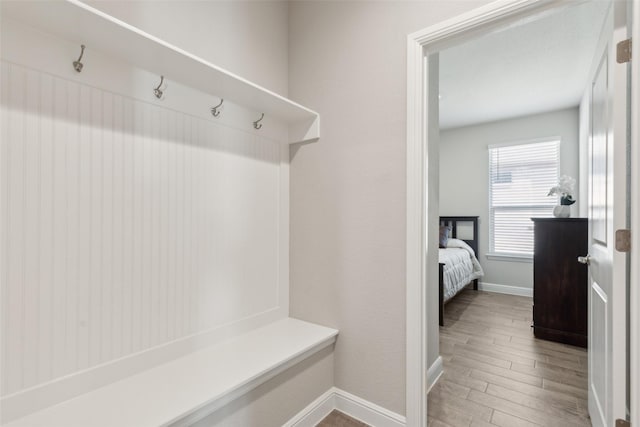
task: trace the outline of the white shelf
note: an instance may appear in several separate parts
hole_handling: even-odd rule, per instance
[[[284,122],[289,126],[289,143],[312,141],[319,137],[319,114],[313,111],[185,51],[124,22],[76,0],[58,1],[37,2],[27,1],[4,2],[2,9],[3,18],[13,19],[78,44],[85,44],[88,50],[96,50],[121,59],[148,71],[163,75],[169,80],[177,81],[198,90],[233,102]]]
[[[333,329],[290,318],[286,318],[227,341],[125,379],[9,423],[5,427],[61,427],[166,426],[175,423],[186,425],[216,410],[295,364],[335,342],[338,331]]]

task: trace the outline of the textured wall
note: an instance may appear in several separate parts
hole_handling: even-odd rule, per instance
[[[322,118],[321,140],[317,143],[291,148],[291,286],[290,309],[293,316],[341,329],[335,356],[336,386],[401,414],[405,414],[405,340],[406,116],[406,36],[412,32],[465,12],[486,2],[457,1],[387,2],[292,2],[290,6],[289,94],[291,98],[318,111]],[[430,326],[437,343],[437,323]]]

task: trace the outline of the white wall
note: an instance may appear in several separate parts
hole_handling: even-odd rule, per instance
[[[523,141],[539,138],[557,136],[561,137],[560,160],[561,160],[560,173],[574,177],[579,187],[579,112],[577,107],[519,118],[445,130],[441,131],[440,158],[440,215],[468,215],[479,216],[479,258],[486,275],[479,281],[487,283],[532,289],[533,283],[532,262],[501,261],[487,259],[486,255],[489,249],[488,186],[488,145],[504,142]],[[578,202],[572,208],[571,216],[578,216]],[[576,189],[576,194],[580,195],[580,188]]]
[[[317,143],[291,148],[291,312],[293,316],[340,329],[335,356],[335,381],[337,387],[401,414],[405,413],[405,339],[406,127],[406,36],[411,33],[489,2],[464,1],[381,2],[375,1],[337,2],[316,1],[290,3],[289,96],[318,111],[322,118],[321,140]],[[438,356],[437,322],[431,322],[428,363],[433,363]]]

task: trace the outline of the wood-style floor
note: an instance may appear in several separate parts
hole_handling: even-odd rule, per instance
[[[356,420],[337,410],[333,410],[330,414],[321,421],[316,427],[369,427],[368,425]]]
[[[532,315],[532,298],[465,290],[445,306],[444,326],[440,328],[440,350],[444,363],[444,374],[428,395],[429,426],[502,426],[506,427],[537,426],[553,427],[590,426],[587,408],[587,353],[584,349],[534,338],[531,327]]]

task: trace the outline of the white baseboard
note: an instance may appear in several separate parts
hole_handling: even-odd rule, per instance
[[[521,296],[533,297],[533,289],[524,287],[512,286],[490,283],[483,282],[479,282],[478,285],[479,290],[490,292],[505,294]]]
[[[443,367],[443,359],[439,355],[435,362],[428,368],[427,375],[427,391],[428,393],[437,382],[440,378],[444,372]]]
[[[314,427],[336,408],[335,399],[335,388],[331,388],[311,403],[283,425],[282,427]]]
[[[405,417],[342,390],[335,388],[336,409],[354,418],[371,426],[380,427],[406,427],[406,419]]]
[[[337,410],[355,419],[374,427],[406,427],[406,419],[405,417],[335,387],[334,386],[318,398],[283,425],[283,427],[314,427],[332,411]]]

